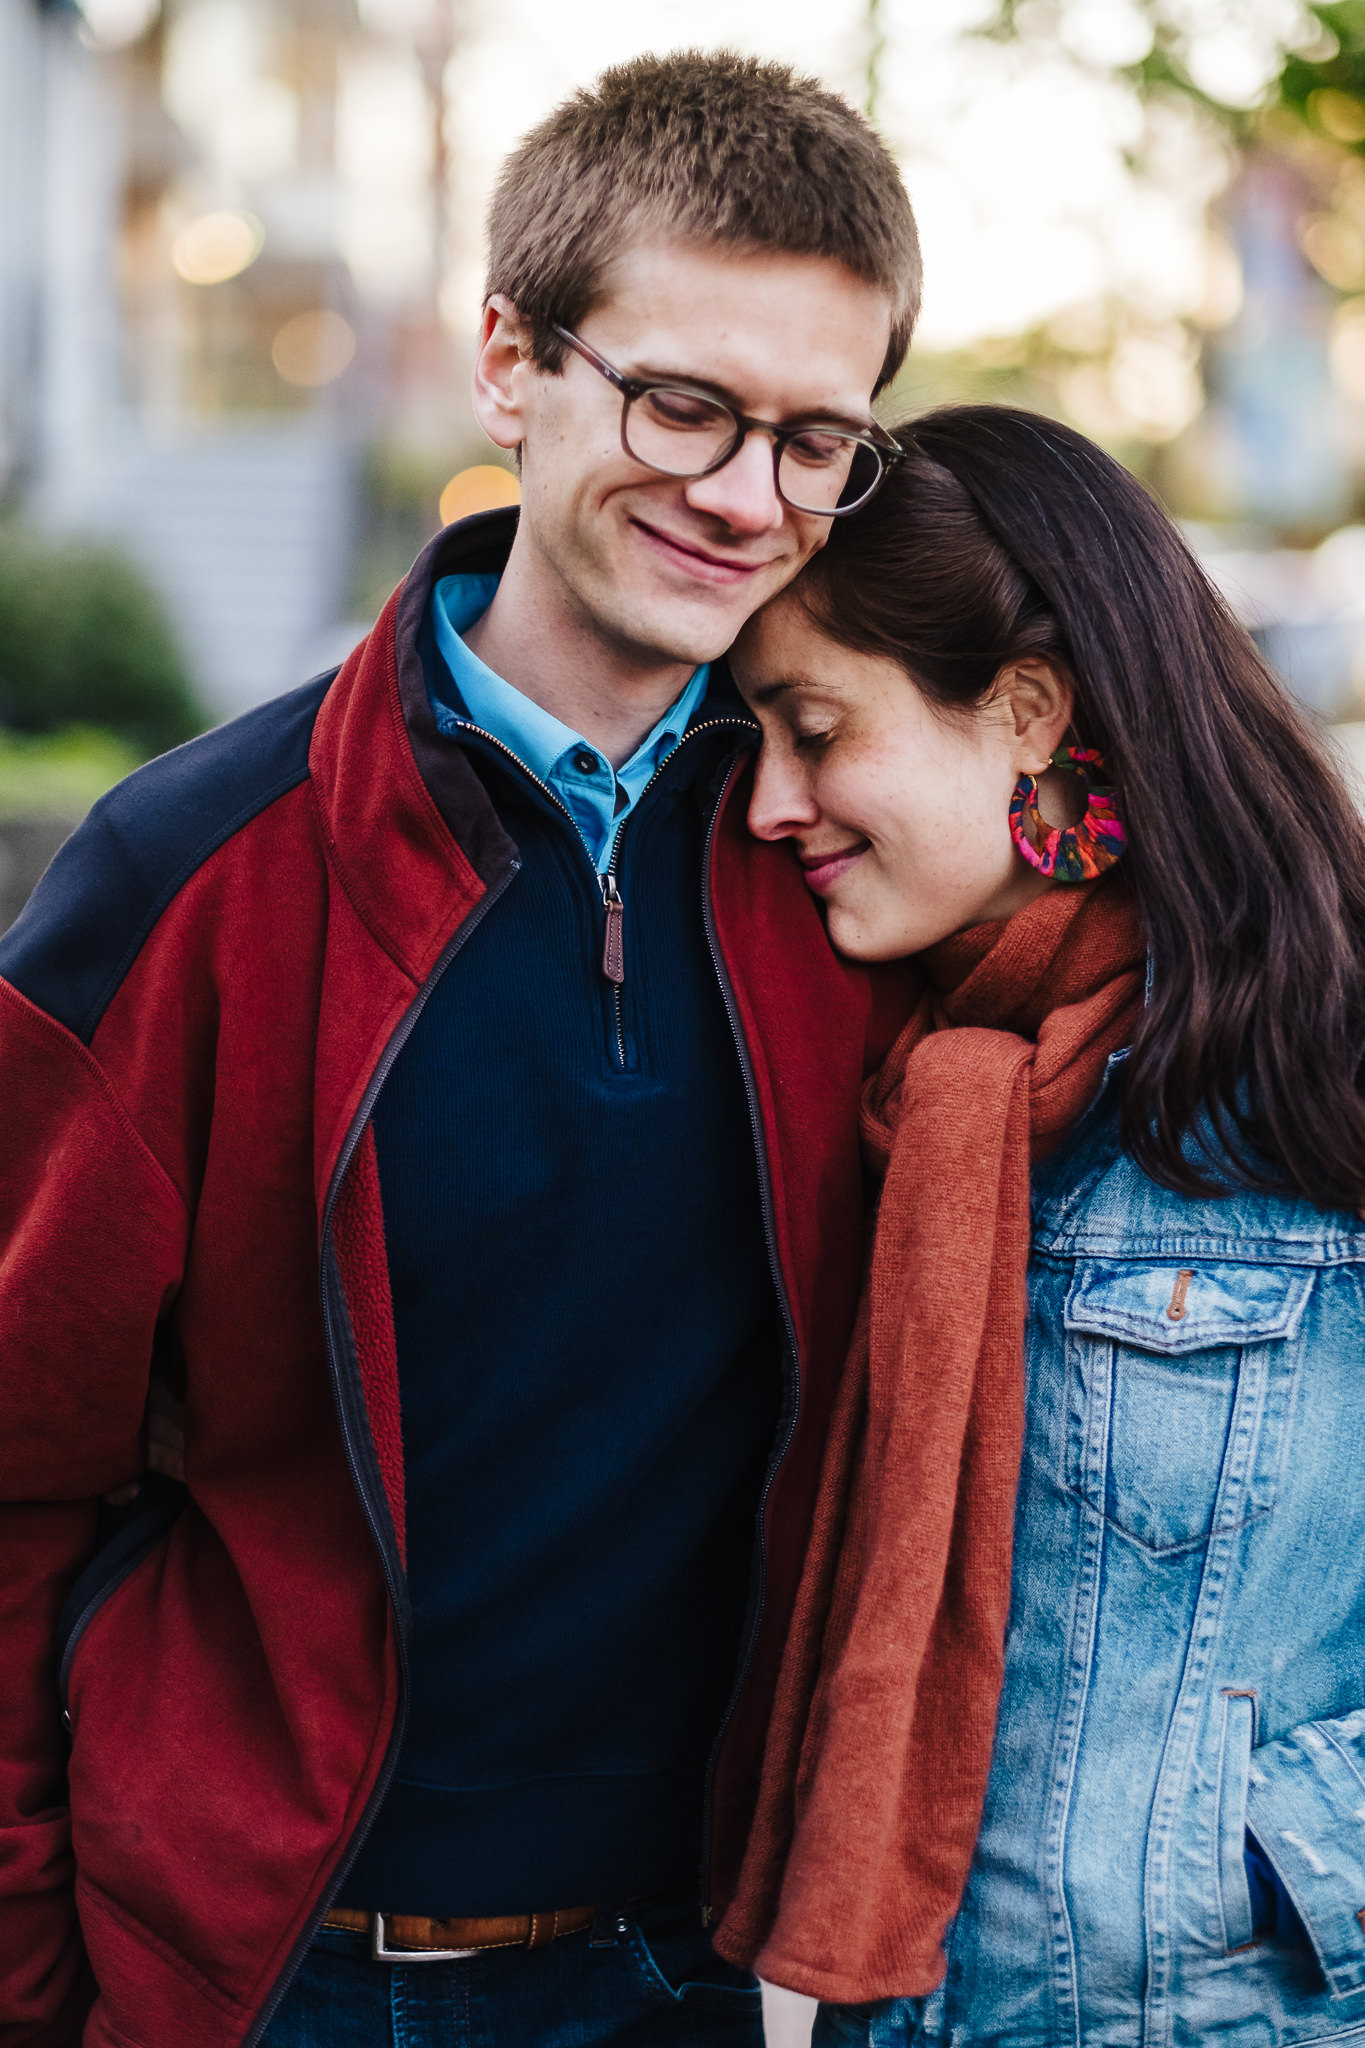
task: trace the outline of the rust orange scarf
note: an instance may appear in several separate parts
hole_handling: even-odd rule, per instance
[[[872,1258],[843,1388],[832,1422],[809,1553],[782,1666],[753,1827],[737,1891],[716,1938],[720,1952],[785,1986],[840,2003],[927,1993],[943,1975],[942,1934],[961,1897],[979,1827],[1002,1676],[1015,1497],[1022,1438],[1030,1166],[1066,1134],[1097,1092],[1108,1056],[1128,1041],[1141,998],[1144,945],[1126,876],[1054,891],[1008,921],[960,933],[921,956],[928,989],[864,1098],[862,1128],[869,1165],[884,1176]]]

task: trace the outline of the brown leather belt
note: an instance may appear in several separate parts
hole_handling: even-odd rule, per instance
[[[337,1907],[328,1912],[322,1926],[369,1935],[375,1960],[408,1962],[466,1957],[490,1949],[516,1947],[535,1949],[546,1947],[557,1938],[592,1926],[597,1910],[592,1906],[526,1915],[477,1918],[431,1918],[403,1914],[391,1915]]]

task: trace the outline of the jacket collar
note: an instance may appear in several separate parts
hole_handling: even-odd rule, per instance
[[[516,852],[465,752],[438,733],[427,695],[420,643],[434,582],[444,574],[498,572],[505,564],[516,528],[515,508],[473,516],[441,532],[424,550],[370,632],[343,664],[319,712],[310,752],[310,767],[327,834],[329,852],[350,902],[374,938],[414,982],[426,980],[449,937],[490,887],[499,886],[515,865]]]
[[[449,937],[489,889],[502,885],[518,855],[464,749],[438,731],[427,686],[428,617],[434,585],[445,574],[500,574],[510,553],[519,515],[514,507],[471,516],[443,530],[427,545],[369,633],[342,665],[317,717],[309,764],[328,831],[329,852],[353,906],[373,936],[414,981],[424,982]],[[723,660],[712,665],[709,692],[693,723],[718,713],[749,720]]]

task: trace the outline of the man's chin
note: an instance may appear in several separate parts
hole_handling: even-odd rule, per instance
[[[715,597],[679,598],[676,593],[652,594],[619,615],[618,625],[642,652],[648,652],[661,661],[685,663],[693,668],[717,659],[728,651],[744,624],[780,587],[770,578],[765,578],[762,587],[750,593],[726,592],[723,603]]]

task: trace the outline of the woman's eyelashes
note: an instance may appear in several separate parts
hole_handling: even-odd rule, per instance
[[[793,744],[798,752],[811,752],[819,750],[832,739],[834,732],[833,725],[825,727],[803,729],[798,727],[793,734]]]
[[[807,701],[803,703],[799,701],[790,707],[788,725],[793,747],[799,752],[814,752],[829,744],[844,722],[844,707],[825,701]]]

